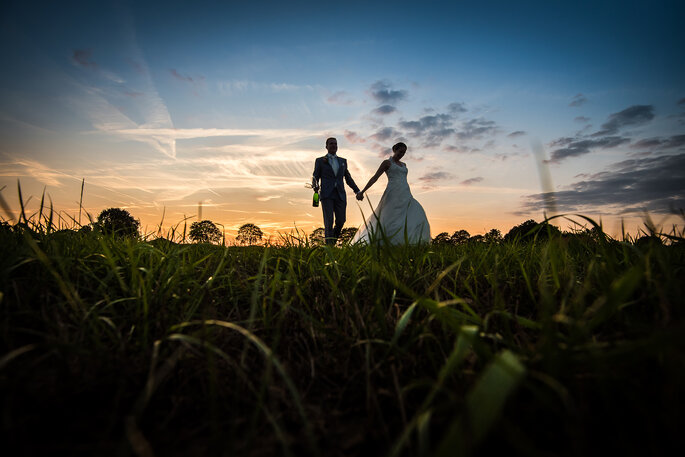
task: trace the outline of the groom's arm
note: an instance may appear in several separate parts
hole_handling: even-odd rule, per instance
[[[321,161],[318,157],[315,161],[315,166],[313,174],[312,185],[318,188],[319,187],[319,183],[321,176]]]

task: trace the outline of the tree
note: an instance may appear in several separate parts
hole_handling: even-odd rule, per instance
[[[109,208],[102,211],[97,218],[97,226],[103,233],[126,237],[137,237],[139,234],[139,228],[140,222],[132,217],[128,211],[118,208]]]
[[[481,243],[485,241],[485,237],[483,235],[477,234],[479,235],[475,235],[469,238],[467,242],[470,243]]]
[[[469,240],[470,236],[469,232],[465,230],[461,230],[455,231],[452,235],[450,239],[451,243],[456,245],[465,243]]]
[[[487,233],[486,233],[484,237],[484,241],[490,243],[499,243],[503,241],[503,237],[501,233],[498,229],[492,229]]]
[[[217,243],[222,240],[222,234],[219,228],[210,220],[202,220],[204,221],[194,222],[190,225],[189,238],[196,243]]]
[[[355,235],[358,229],[355,227],[349,227],[347,228],[343,228],[340,235],[338,239],[338,244],[342,245],[343,244],[350,242]]]
[[[550,234],[555,235],[561,235],[559,229],[545,221],[538,224],[535,220],[530,219],[512,228],[504,237],[504,241],[510,242],[515,240],[524,241],[532,241],[536,238],[542,240],[547,239]]]
[[[310,240],[312,244],[323,244],[324,242],[324,234],[325,232],[323,227],[319,227],[314,230],[310,235]]]
[[[446,244],[451,244],[451,240],[449,234],[446,232],[441,232],[433,238],[432,243],[435,244],[445,245]]]
[[[256,243],[262,239],[263,233],[261,229],[253,223],[248,223],[243,225],[239,228],[238,233],[236,239],[240,244],[247,245],[251,245]]]

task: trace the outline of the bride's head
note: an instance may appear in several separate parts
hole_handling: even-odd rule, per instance
[[[407,148],[406,144],[402,142],[399,142],[392,146],[393,155],[393,159],[397,161],[399,161],[405,154],[407,150]]]

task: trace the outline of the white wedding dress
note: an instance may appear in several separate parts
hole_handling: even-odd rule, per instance
[[[377,207],[365,223],[357,232],[353,238],[351,243],[362,242],[370,243],[374,241],[381,243],[386,239],[392,244],[405,244],[405,233],[407,242],[415,244],[431,241],[430,226],[423,208],[413,197],[407,180],[408,170],[405,165],[400,165],[391,159],[390,166],[386,172],[388,180],[386,188]]]

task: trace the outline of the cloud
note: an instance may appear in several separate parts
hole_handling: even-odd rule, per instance
[[[193,78],[189,76],[184,76],[179,73],[175,69],[171,69],[169,70],[173,77],[181,81],[183,81],[193,83],[195,82]]]
[[[657,149],[662,150],[682,148],[685,144],[685,135],[675,135],[668,138],[650,138],[639,140],[630,147],[636,149]]]
[[[592,209],[606,211],[607,207],[618,214],[648,212],[667,214],[673,209],[685,208],[685,155],[681,154],[628,160],[615,164],[607,171],[584,176],[584,180],[573,183],[567,189],[551,193],[543,193],[525,196],[524,208],[531,211],[543,208],[546,200],[552,197],[555,201],[558,210],[562,212],[578,211]]]
[[[388,115],[398,110],[394,107],[395,106],[385,104],[387,105],[382,105],[372,111],[373,114],[380,115]]]
[[[685,105],[685,98],[683,98],[681,99],[676,103],[679,105]]]
[[[467,186],[478,183],[483,181],[485,179],[482,177],[475,177],[463,181],[459,184]]]
[[[409,93],[405,90],[393,90],[391,85],[388,81],[378,80],[370,86],[370,92],[372,97],[378,102],[384,104],[394,105],[399,102],[407,99]]]
[[[583,116],[578,116],[574,118],[575,123],[576,122],[582,123],[586,123],[590,121],[591,120],[589,117]]]
[[[425,183],[435,182],[436,181],[449,179],[453,179],[457,176],[451,173],[442,171],[437,171],[435,172],[427,173],[420,177],[419,180]]]
[[[448,105],[447,108],[449,112],[455,115],[461,113],[466,112],[467,110],[464,106],[464,104],[459,102],[453,102]]]
[[[124,94],[125,95],[129,97],[135,98],[136,97],[140,97],[144,95],[145,94],[141,92],[131,91],[125,91]]]
[[[336,91],[325,100],[330,104],[339,105],[352,105],[354,102],[354,100],[348,92],[344,91]]]
[[[98,67],[97,63],[91,60],[92,53],[92,49],[77,49],[73,51],[72,60],[75,64],[88,68],[97,69]]]
[[[584,139],[562,138],[551,143],[555,145],[565,145],[565,147],[554,150],[551,155],[551,159],[546,162],[558,163],[567,158],[587,154],[593,149],[599,148],[606,149],[618,146],[631,141],[627,138],[616,136],[610,136],[599,139]]]
[[[478,118],[474,119],[471,119],[463,123],[460,130],[457,133],[457,137],[463,140],[467,140],[476,138],[480,138],[486,135],[493,135],[497,133],[498,129],[496,124],[494,121],[486,120],[482,118]]]
[[[526,131],[522,131],[518,130],[520,131],[515,131],[508,134],[507,137],[514,138],[526,135]]]
[[[400,136],[400,132],[392,127],[383,127],[370,136],[369,138],[379,142],[385,142],[391,139],[396,138]]]
[[[600,127],[603,129],[591,135],[595,137],[600,136],[612,135],[618,132],[623,127],[643,124],[650,121],[654,118],[654,109],[652,105],[634,105],[619,112],[611,114],[606,122]]]
[[[415,121],[400,121],[397,125],[401,128],[408,131],[410,135],[420,138],[424,140],[423,146],[428,147],[439,146],[444,139],[454,134],[455,130],[453,127],[454,119],[452,115],[443,113],[438,114],[424,116]]]
[[[582,106],[586,101],[587,103],[587,99],[582,93],[578,93],[573,97],[571,103],[570,101],[569,106],[573,107],[577,107]]]
[[[367,141],[355,132],[347,130],[345,130],[344,135],[344,137],[351,143],[356,143],[354,144],[363,143]]]

